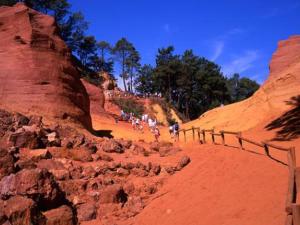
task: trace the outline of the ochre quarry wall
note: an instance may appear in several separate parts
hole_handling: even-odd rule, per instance
[[[71,53],[63,41],[58,34],[54,19],[50,16],[44,15],[19,3],[12,7],[0,7],[0,107],[10,111],[15,111],[29,115],[34,114],[43,116],[45,120],[54,121],[64,120],[91,128],[91,121],[89,109],[89,99],[86,91],[80,80],[80,76],[71,61]]]
[[[101,87],[98,87],[94,85],[83,79],[81,79],[82,82],[89,96],[90,104],[90,110],[91,114],[98,115],[104,113],[105,111],[104,107],[105,103],[105,98],[103,90]]]
[[[300,95],[300,35],[292,36],[286,40],[278,42],[278,48],[272,57],[270,64],[270,73],[268,78],[266,81],[252,97],[243,101],[222,107],[216,108],[205,113],[196,120],[190,122],[185,125],[186,127],[199,126],[208,129],[212,128],[238,131],[242,131],[266,124],[279,116],[291,108],[287,103],[292,97]]]

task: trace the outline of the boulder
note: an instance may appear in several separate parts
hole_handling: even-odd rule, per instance
[[[52,156],[48,150],[46,149],[39,149],[33,150],[25,149],[21,149],[20,152],[19,156],[19,160],[17,161],[16,166],[20,169],[33,169],[37,167],[36,164],[38,162],[43,159],[50,159]]]
[[[126,206],[125,204],[127,210],[126,211],[126,216],[128,217],[132,217],[138,214],[144,209],[145,205],[145,204],[142,199],[142,198],[138,196],[133,196],[135,197],[129,197],[128,202],[126,202]]]
[[[45,169],[50,171],[51,170],[61,170],[65,169],[65,168],[62,162],[54,160],[55,159],[44,159],[40,160],[37,164],[37,168],[41,169]]]
[[[175,174],[175,173],[177,170],[177,168],[173,166],[166,166],[165,169],[166,172],[171,175]]]
[[[65,200],[63,194],[58,187],[53,175],[46,170],[34,169],[29,170],[25,169],[17,173],[4,177],[0,182],[0,199],[7,199],[13,196],[18,195],[29,197],[35,201],[41,209],[48,208],[52,208],[61,205]]]
[[[120,143],[113,139],[109,139],[105,141],[102,144],[102,149],[104,152],[111,153],[123,153],[124,151],[123,147]]]
[[[89,178],[93,178],[97,176],[98,174],[92,166],[86,166],[88,167],[84,167],[82,173],[83,177],[89,179]]]
[[[33,200],[25,197],[19,196],[13,196],[5,202],[5,205],[4,212],[6,216],[12,225],[22,225],[41,224],[41,225],[45,224],[46,220],[45,218],[40,211],[39,211],[37,206]]]
[[[59,207],[54,209],[49,210],[43,213],[46,219],[46,225],[75,225],[75,219],[72,210],[69,206],[63,205]]]
[[[5,176],[6,176],[14,172],[15,172],[15,168],[14,164],[16,160],[15,161],[14,155],[7,150],[5,149],[0,148],[0,180]]]
[[[160,147],[172,147],[173,145],[173,143],[165,141],[161,141],[159,142],[151,142],[150,145],[150,149],[154,151],[158,151]]]
[[[158,164],[152,164],[151,171],[151,173],[155,175],[159,175],[161,171],[161,166]]]
[[[132,145],[132,141],[130,140],[118,139],[120,140],[117,140],[124,148],[129,149]]]
[[[128,176],[130,173],[130,171],[123,168],[118,168],[117,171],[116,170],[118,176]]]
[[[17,132],[10,135],[9,140],[12,146],[20,148],[25,148],[36,149],[40,147],[43,147],[41,142],[36,133],[35,132],[27,131],[19,131],[21,132]]]
[[[61,146],[61,141],[56,132],[54,132],[56,131],[52,132],[46,135],[47,137],[47,146],[52,146],[50,147],[54,146],[59,147]]]
[[[127,195],[123,189],[124,188],[120,185],[118,184],[114,184],[103,188],[103,189],[100,190],[100,197],[99,202],[100,204],[115,203],[126,202],[127,200]]]
[[[181,170],[183,168],[191,162],[190,158],[187,156],[183,156],[178,163],[176,167],[178,169],[176,170]]]
[[[76,207],[77,209],[77,217],[79,222],[85,221],[89,221],[95,219],[96,219],[97,214],[97,210],[96,206],[92,203],[83,203],[85,204],[81,204]]]
[[[76,179],[78,180],[71,180],[59,181],[59,186],[62,191],[66,194],[66,198],[71,202],[73,202],[74,197],[86,192],[88,181],[86,180],[80,180]]]
[[[140,168],[134,168],[131,170],[131,174],[136,175],[134,176],[145,177],[149,175],[149,173],[147,171],[147,170]]]
[[[89,162],[93,161],[92,154],[89,150],[82,148],[78,148],[80,149],[74,149],[69,151],[69,157],[74,160],[84,162]]]

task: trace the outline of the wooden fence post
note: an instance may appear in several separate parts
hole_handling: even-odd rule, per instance
[[[291,215],[287,215],[285,223],[285,225],[293,225],[293,216]]]
[[[193,139],[194,142],[195,140],[195,133],[193,125],[192,127]]]
[[[292,214],[293,212],[293,208],[292,203],[294,203],[296,197],[295,188],[295,171],[296,161],[295,152],[295,148],[290,148],[287,153],[288,163],[289,171],[289,175],[288,192],[286,202],[286,211],[288,214]],[[293,224],[296,225],[296,223]]]
[[[220,131],[221,136],[222,140],[222,144],[225,145],[225,136],[223,131]]]
[[[206,143],[205,130],[202,130],[203,139],[203,143]]]
[[[186,130],[183,130],[184,136],[184,140],[186,143]]]
[[[270,156],[269,152],[269,148],[267,144],[264,143],[264,147],[266,155],[269,156]]]
[[[243,146],[241,136],[241,132],[239,132],[239,134],[237,136],[239,144],[240,149],[243,149]]]
[[[296,168],[296,158],[295,147],[291,147],[290,150],[291,160],[293,168]]]
[[[200,128],[198,128],[197,130],[198,140],[200,144],[201,141],[200,132]]]
[[[292,204],[292,209],[293,221],[293,225],[300,225],[300,205],[298,204]]]

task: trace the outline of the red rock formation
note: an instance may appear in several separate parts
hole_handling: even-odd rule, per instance
[[[81,80],[83,84],[86,89],[89,96],[90,104],[90,110],[91,114],[95,114],[97,115],[102,113],[105,112],[104,107],[105,101],[105,97],[102,89],[90,83],[83,79],[81,79]]]
[[[89,128],[91,127],[91,121],[89,113],[89,103],[88,96],[84,87],[80,81],[79,75],[75,68],[71,62],[70,52],[66,45],[58,35],[54,20],[51,16],[44,15],[19,3],[12,7],[0,7],[0,108],[4,108],[10,111],[16,111],[25,114],[37,114],[42,116],[49,121],[69,119],[71,121]]]

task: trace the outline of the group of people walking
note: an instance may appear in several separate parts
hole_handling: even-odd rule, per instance
[[[125,113],[122,109],[121,111],[121,117],[123,121],[127,121],[130,122],[134,130],[137,130],[141,132],[142,133],[144,133],[144,127],[147,126],[148,126],[148,128],[154,135],[155,140],[158,141],[160,136],[160,131],[157,124],[157,120],[156,119],[152,119],[148,114],[144,114],[140,117],[134,115],[134,113]]]

